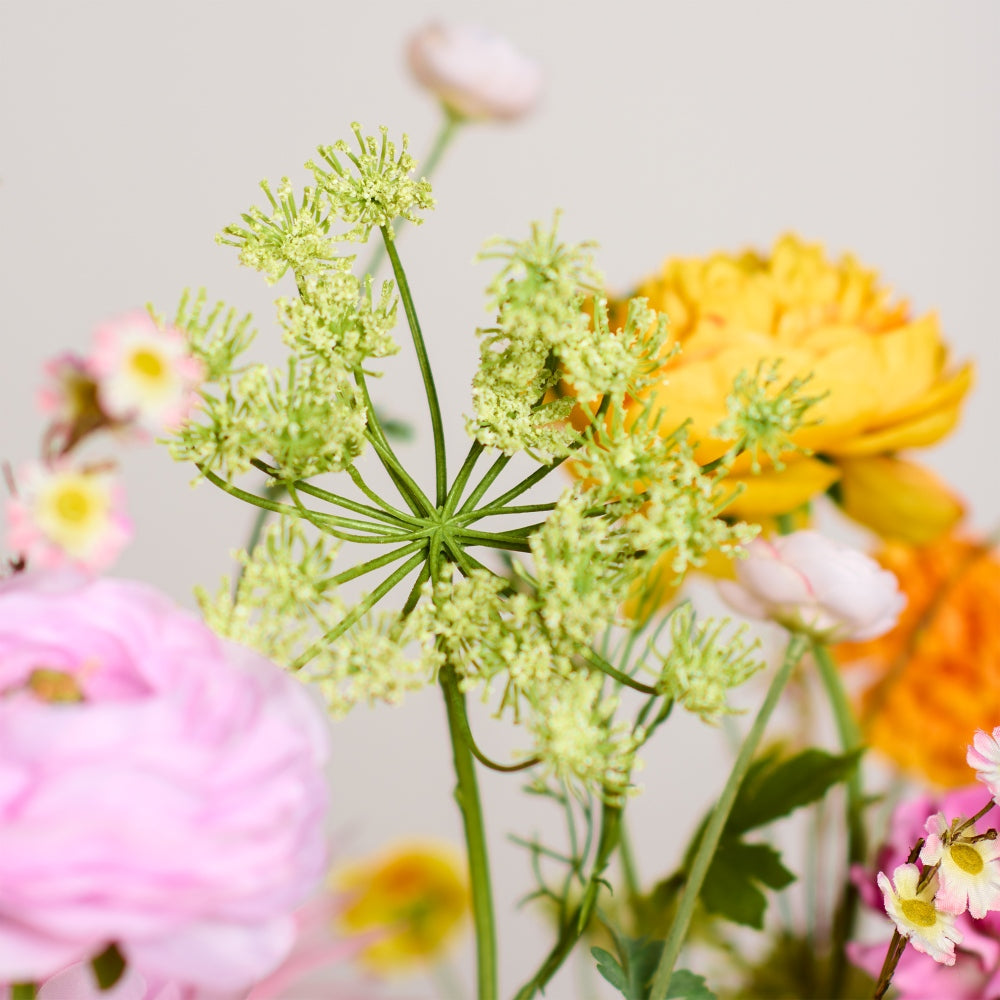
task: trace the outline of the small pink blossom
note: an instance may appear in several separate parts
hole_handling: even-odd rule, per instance
[[[132,523],[125,511],[124,492],[116,477],[106,470],[74,466],[64,460],[50,466],[30,463],[22,469],[18,478],[18,493],[7,500],[8,544],[10,549],[26,558],[30,566],[41,569],[52,569],[72,566],[86,571],[97,572],[111,565],[132,536]]]
[[[746,546],[747,557],[735,563],[736,581],[719,581],[721,596],[738,612],[752,618],[770,619],[794,631],[802,631],[828,642],[871,639],[883,634],[893,627],[906,602],[895,576],[864,554],[813,531],[800,531],[770,539],[756,538]]]
[[[0,982],[40,981],[117,943],[127,962],[151,981],[219,993],[248,989],[280,965],[293,948],[296,931],[293,912],[325,873],[326,727],[322,713],[301,683],[251,650],[226,642],[151,588],[128,581],[28,573],[0,582]]]
[[[981,730],[975,733],[972,744],[967,750],[967,762],[976,772],[976,779],[984,783],[995,800],[1000,794],[1000,725],[992,731],[992,736]]]
[[[542,77],[540,68],[505,39],[476,26],[431,23],[416,32],[409,41],[408,52],[410,67],[418,81],[437,96],[447,108],[459,117],[474,119],[512,120],[527,114],[536,105],[541,91]]]
[[[181,331],[168,327],[161,329],[147,313],[136,311],[99,326],[95,332],[94,350],[87,363],[97,382],[100,407],[114,421],[135,423],[140,428],[156,433],[175,428],[187,417],[196,401],[196,390],[204,374],[202,363],[190,354],[185,336]]]

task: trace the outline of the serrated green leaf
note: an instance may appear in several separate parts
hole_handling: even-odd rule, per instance
[[[848,778],[858,765],[863,748],[840,755],[832,755],[821,750],[811,748],[784,760],[779,759],[780,749],[771,749],[755,761],[740,788],[726,827],[726,834],[739,834],[765,825],[823,797],[833,785]]]
[[[616,958],[604,949],[597,947],[591,947],[591,953],[597,963],[596,967],[599,974],[622,994],[628,1000],[634,1000],[627,974]]]
[[[687,970],[677,970],[672,973],[666,996],[668,1000],[717,1000],[716,994],[706,986],[704,977],[698,976]]]
[[[768,901],[757,883],[776,890],[786,887],[796,878],[781,862],[779,853],[767,844],[747,844],[737,839],[723,838],[720,842],[702,887],[701,900],[709,911],[737,923],[761,929]]]

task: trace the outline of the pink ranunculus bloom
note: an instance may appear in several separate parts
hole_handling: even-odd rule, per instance
[[[197,399],[196,390],[204,375],[203,364],[190,353],[185,335],[179,330],[169,327],[161,329],[147,313],[135,311],[98,327],[95,332],[94,349],[87,363],[97,382],[100,408],[116,422],[132,423],[147,432],[158,433],[176,428],[188,416]]]
[[[21,469],[18,478],[18,493],[7,500],[8,544],[12,551],[25,557],[30,567],[44,570],[71,567],[95,573],[111,565],[132,536],[132,523],[125,510],[125,495],[117,477],[106,469],[74,465],[67,459],[61,459],[49,466],[31,462]]]
[[[143,976],[181,987],[222,993],[248,989],[280,965],[293,948],[296,930],[293,913],[324,876],[327,736],[324,715],[302,684],[251,650],[225,641],[150,587],[128,581],[28,573],[0,582],[0,982],[39,981],[102,952],[111,941]]]
[[[720,581],[718,585],[722,596],[736,611],[749,617],[772,620],[794,631],[801,631],[827,642],[871,639],[883,634],[893,627],[906,602],[894,575],[860,552],[813,531],[800,531],[770,539],[756,538],[746,546],[747,556],[735,563],[736,581]]]
[[[541,91],[542,75],[538,65],[520,52],[505,39],[477,26],[430,23],[410,37],[408,52],[410,68],[418,81],[438,97],[451,112],[462,118],[485,120],[512,120],[523,116],[535,108]]]
[[[963,936],[956,950],[956,963],[952,966],[942,965],[911,947],[905,949],[891,983],[899,1000],[989,1000],[1000,995],[1000,912],[992,911],[978,921],[966,913],[956,917],[955,926]],[[973,816],[989,799],[981,785],[972,785],[940,796],[920,795],[900,803],[892,814],[888,841],[879,849],[871,872],[857,866],[851,874],[864,903],[877,912],[884,914],[882,895],[876,885],[876,871],[892,869],[905,862],[910,851],[924,833],[928,818],[939,811],[950,819]],[[876,944],[850,943],[848,953],[852,962],[877,979],[889,944],[889,937]],[[989,813],[974,826],[978,834],[998,824],[1000,814]]]

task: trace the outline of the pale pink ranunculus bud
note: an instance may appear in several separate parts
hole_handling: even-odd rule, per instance
[[[408,44],[409,64],[416,79],[439,98],[451,112],[463,118],[483,120],[513,120],[530,112],[538,102],[542,84],[542,74],[539,66],[515,48],[509,41],[478,26],[469,25],[430,23],[412,35]]]
[[[103,951],[112,941],[142,976],[189,990],[244,991],[278,967],[292,951],[296,935],[295,910],[318,885],[327,869],[325,834],[327,733],[323,712],[301,684],[261,655],[217,637],[204,624],[149,587],[129,581],[28,572],[0,582],[0,982],[40,981]]]
[[[801,631],[827,642],[871,639],[883,634],[893,627],[906,603],[895,576],[866,555],[814,531],[800,531],[770,539],[756,538],[746,546],[746,557],[735,562],[736,581],[719,581],[719,590],[726,602],[738,612],[752,618],[770,619],[794,631]]]

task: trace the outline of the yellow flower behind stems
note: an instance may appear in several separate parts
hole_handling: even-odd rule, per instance
[[[824,396],[791,440],[813,454],[791,451],[782,457],[783,469],[764,458],[762,475],[750,476],[750,457],[744,455],[734,468],[732,480],[746,484],[746,491],[727,509],[736,516],[755,521],[794,510],[844,480],[846,511],[854,518],[893,537],[922,542],[954,525],[962,507],[941,482],[894,455],[897,451],[936,443],[953,429],[972,378],[971,366],[952,367],[934,313],[914,318],[905,303],[893,302],[874,274],[848,255],[832,262],[820,247],[788,234],[777,241],[770,253],[717,254],[703,259],[670,259],[634,292],[670,318],[670,347],[681,347],[645,400],[664,410],[664,432],[690,418],[690,439],[699,443],[695,458],[704,463],[720,456],[731,444],[715,438],[712,431],[726,419],[726,398],[738,374],[755,371],[761,363],[780,359],[782,379],[811,377],[808,394]],[[885,499],[897,495],[907,499],[893,502],[893,517],[882,516]],[[623,304],[615,317],[624,320]]]
[[[363,959],[374,971],[387,972],[401,970],[434,960],[442,954],[470,911],[469,890],[461,856],[448,845],[429,842],[404,842],[370,858],[363,859],[334,874],[335,885],[346,893],[347,902],[340,919],[346,929],[353,932],[374,931],[384,932],[362,954]]]

